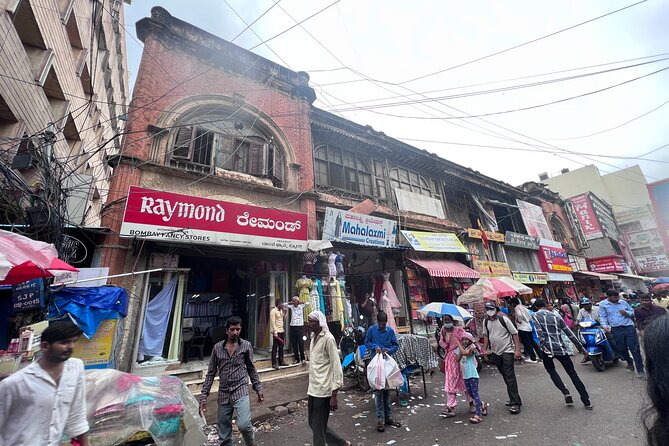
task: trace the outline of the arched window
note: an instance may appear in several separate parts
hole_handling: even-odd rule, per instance
[[[216,168],[239,172],[263,178],[269,178],[274,186],[281,188],[285,186],[286,157],[284,152],[277,144],[271,135],[252,121],[248,122],[239,119],[229,120],[209,114],[197,116],[197,123],[183,125],[174,129],[174,135],[167,157],[171,165],[191,170],[214,173]]]
[[[333,146],[329,145],[322,145],[315,148],[315,175],[316,185],[323,186],[332,187],[369,196],[373,196],[372,177],[370,169],[366,162],[359,157],[356,153]]]
[[[555,240],[562,243],[563,247],[568,248],[572,248],[571,241],[569,234],[564,224],[557,215],[553,214],[550,219],[550,225],[552,234]]]

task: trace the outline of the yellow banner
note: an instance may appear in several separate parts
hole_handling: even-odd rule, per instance
[[[440,252],[460,252],[464,253],[468,252],[455,233],[439,233],[412,231],[408,231],[402,230],[401,233],[415,251]]]
[[[492,241],[500,243],[504,243],[505,239],[504,234],[499,233],[495,232],[485,231],[486,234],[489,241]],[[482,239],[481,232],[480,230],[472,228],[468,228],[468,237],[473,238]]]
[[[473,268],[480,273],[482,277],[512,276],[509,266],[506,262],[491,262],[483,260],[473,260]]]
[[[112,319],[110,320],[104,320],[99,326],[92,339],[87,339],[82,336],[75,345],[74,351],[72,356],[82,360],[85,367],[92,366],[98,366],[109,363],[113,344],[115,331],[118,319]]]

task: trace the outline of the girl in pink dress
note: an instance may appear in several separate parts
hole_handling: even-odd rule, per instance
[[[441,330],[441,334],[439,344],[446,351],[444,368],[445,376],[445,383],[444,390],[447,395],[447,409],[442,411],[442,415],[448,418],[455,416],[455,408],[457,405],[457,393],[466,394],[471,407],[473,403],[473,399],[467,394],[459,361],[455,352],[458,346],[466,332],[462,327],[455,326],[453,318],[447,315],[444,318],[444,323]]]

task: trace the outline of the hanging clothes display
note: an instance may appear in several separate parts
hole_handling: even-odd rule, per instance
[[[327,258],[328,274],[330,277],[336,277],[337,275],[337,271],[336,264],[337,254],[333,252],[331,252],[328,256]]]
[[[335,262],[337,277],[342,277],[344,274],[344,260],[345,256],[337,251],[336,255]]]
[[[306,274],[314,274],[314,264],[318,256],[317,252],[310,251],[306,251],[308,252],[303,253],[302,258],[303,263],[302,272]]]
[[[390,302],[390,306],[397,309],[402,307],[400,302],[390,281],[390,273],[385,272],[382,274],[383,278],[382,291],[386,291],[388,298]]]
[[[339,281],[340,290],[342,301],[343,307],[344,323],[347,325],[351,324],[352,320],[352,312],[351,303],[346,293],[346,282],[344,278],[340,276]]]
[[[323,305],[324,311],[324,315],[328,318],[328,322],[332,320],[332,313],[333,309],[332,304],[331,293],[329,285],[327,279],[323,278],[323,280],[319,280],[321,289],[320,289]]]
[[[383,290],[381,295],[380,310],[386,314],[388,319],[387,324],[396,332],[396,327],[395,318],[392,306],[386,290]]]
[[[332,304],[332,320],[340,322],[342,329],[344,326],[343,304],[341,296],[341,289],[339,283],[335,277],[331,277],[329,283],[330,292]]]
[[[320,286],[315,277],[312,277],[311,282],[311,290],[309,295],[310,299],[311,311],[323,311],[320,303],[321,299],[319,292],[319,286]]]
[[[299,295],[299,299],[301,303],[310,303],[310,293],[312,285],[312,281],[304,275],[299,279],[297,280],[295,286],[298,291]],[[304,307],[302,311],[303,311],[304,320],[307,320],[310,311],[308,307]]]

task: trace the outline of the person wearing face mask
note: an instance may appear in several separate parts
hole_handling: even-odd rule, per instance
[[[466,331],[461,327],[455,326],[453,318],[449,315],[443,316],[443,324],[441,329],[439,345],[444,349],[445,353],[444,365],[445,381],[444,390],[447,396],[447,408],[441,412],[442,416],[449,418],[455,416],[455,408],[457,404],[457,393],[466,393],[466,389],[463,378],[458,356],[456,351],[461,343],[462,338],[466,335]],[[467,393],[467,397],[471,407],[475,403]]]
[[[515,360],[521,359],[520,342],[517,329],[511,321],[493,302],[485,302],[486,318],[483,325],[484,339],[483,350],[489,361],[496,365],[506,384],[509,400],[507,404],[511,414],[520,414],[522,401],[518,391],[518,386],[514,366]]]

